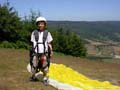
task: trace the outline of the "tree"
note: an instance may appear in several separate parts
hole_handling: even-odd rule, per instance
[[[72,55],[78,57],[85,57],[86,55],[86,48],[84,47],[84,43],[83,42],[80,38],[80,37],[73,33],[67,30],[66,32],[64,29],[65,28],[57,27],[59,28],[55,31],[53,32],[52,30],[52,34],[54,39],[53,43],[54,47],[54,51],[59,52],[61,52],[68,55]]]
[[[41,15],[40,12],[37,13],[32,10],[30,10],[30,15],[29,16],[25,16],[23,20],[22,21],[22,29],[20,33],[21,38],[20,41],[25,41],[23,42],[29,43],[31,35],[32,32],[34,32],[32,31],[36,29],[36,22],[35,21],[37,17]]]
[[[1,5],[0,3],[0,41],[5,41],[3,40],[9,41],[16,42],[16,41],[19,37],[19,33],[21,29],[21,23],[20,18],[19,18],[17,13],[13,7],[10,7],[9,2],[5,3],[7,4]]]
[[[29,16],[25,16],[25,18],[21,20],[18,16],[18,15],[14,8],[12,6],[11,8],[8,1],[7,4],[1,5],[0,6],[0,38],[1,44],[0,46],[4,47],[13,48],[23,48],[28,49],[30,44],[30,39],[32,31],[36,29],[36,25],[35,21],[38,16],[40,16],[40,13],[37,13],[31,10],[31,14]],[[55,27],[53,32],[52,30],[51,32],[54,39],[53,43],[54,47],[54,51],[63,53],[69,55],[71,55],[79,57],[86,56],[86,48],[85,48],[83,43],[81,39],[75,33],[69,32],[71,31],[67,29],[69,28],[64,27],[64,28],[59,25],[56,29]],[[49,31],[49,28],[48,29]],[[7,44],[9,45],[6,45]]]

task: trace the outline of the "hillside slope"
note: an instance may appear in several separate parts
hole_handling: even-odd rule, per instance
[[[57,90],[51,86],[45,86],[40,82],[29,82],[28,79],[30,75],[27,71],[26,68],[26,64],[27,66],[29,58],[28,55],[28,51],[24,50],[5,49],[4,49],[0,49],[0,84],[0,90],[17,90],[19,88],[21,90],[31,90],[35,89],[40,90]],[[96,61],[92,61],[87,59],[72,57],[73,56],[68,56],[57,54],[56,53],[52,59],[53,64],[54,63],[63,64],[70,67],[79,72],[85,75],[86,76],[90,77],[92,79],[96,79],[102,81],[109,81],[113,84],[116,85],[120,85],[120,69],[119,71],[120,65],[118,64],[108,63]]]
[[[84,21],[49,21],[48,24],[49,27],[53,29],[53,28],[62,27],[63,27],[64,30],[67,30],[75,32],[77,34],[78,34],[83,38],[91,39],[96,40],[105,40],[103,41],[108,40],[108,41],[111,40],[116,41],[120,41],[120,21],[93,21],[95,22],[91,21],[90,22]]]

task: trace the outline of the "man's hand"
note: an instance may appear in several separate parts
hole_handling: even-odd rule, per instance
[[[53,51],[51,51],[50,57],[54,56],[53,55]]]

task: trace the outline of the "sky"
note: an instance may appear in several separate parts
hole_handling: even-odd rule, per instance
[[[70,21],[114,21],[120,21],[120,0],[9,0],[10,4],[10,6],[12,6],[17,10],[20,17],[25,17],[23,16],[28,15],[30,14],[30,10],[32,10],[36,12],[40,12],[42,16],[43,16],[49,20],[53,20]],[[8,0],[0,0],[0,4],[2,4],[6,2]]]

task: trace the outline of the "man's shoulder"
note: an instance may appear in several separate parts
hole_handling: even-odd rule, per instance
[[[32,31],[32,34],[35,34],[40,32],[36,29]],[[41,33],[45,33],[48,34],[51,33],[47,30],[45,30]]]
[[[31,32],[39,32],[39,30],[35,29]],[[46,28],[43,32],[49,32]]]
[[[36,29],[32,31],[32,33],[37,32],[39,31]]]
[[[49,33],[49,31],[48,30],[44,30],[45,33]]]

